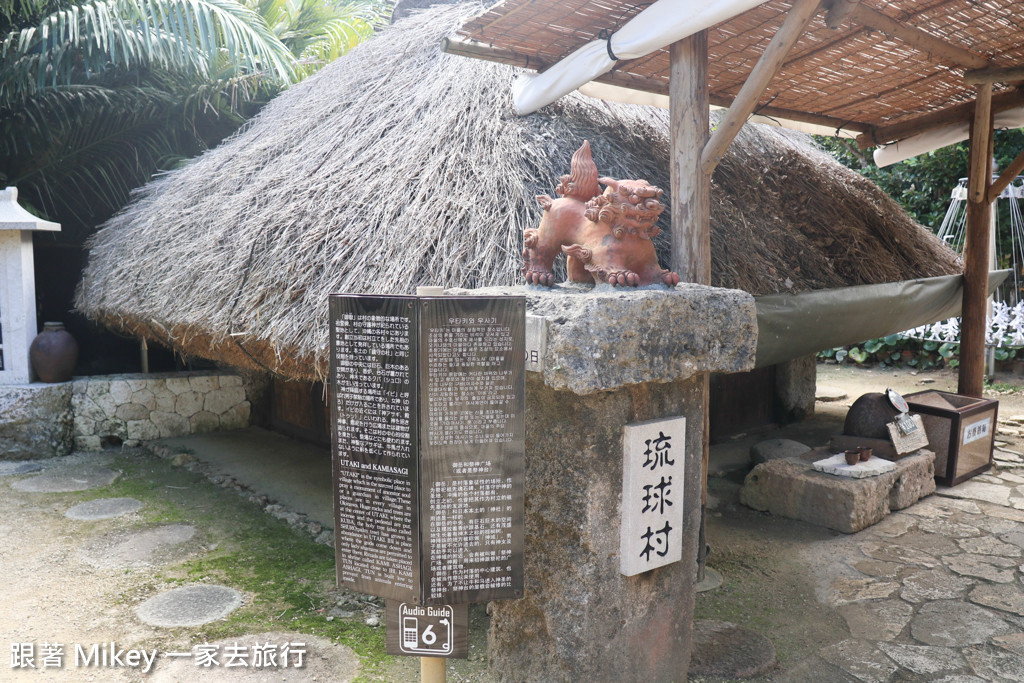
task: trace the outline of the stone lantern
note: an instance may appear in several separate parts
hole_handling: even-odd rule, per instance
[[[17,204],[17,187],[8,187],[0,192],[0,361],[0,385],[27,384],[32,380],[29,359],[29,346],[37,332],[32,231],[60,231],[60,224],[39,219]]]

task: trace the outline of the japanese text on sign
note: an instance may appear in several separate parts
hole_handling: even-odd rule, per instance
[[[683,488],[685,441],[685,418],[680,417],[627,425],[624,429],[622,516],[620,547],[620,570],[624,575],[631,576],[680,560],[682,556]]]

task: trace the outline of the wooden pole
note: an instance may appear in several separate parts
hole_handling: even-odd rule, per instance
[[[819,8],[819,0],[796,0],[783,23],[772,39],[745,82],[740,91],[705,148],[702,157],[702,164],[705,174],[710,175],[747,119],[754,110],[771,79],[777,74],[783,63]]]
[[[990,204],[996,201],[998,197],[1006,188],[1024,169],[1024,150],[1021,152],[998,178],[991,185],[988,192],[988,201]]]
[[[867,27],[876,29],[938,59],[951,64],[980,70],[988,66],[988,58],[952,44],[925,31],[909,25],[903,24],[887,15],[864,4],[859,4],[849,15],[853,21]]]
[[[672,269],[678,273],[682,281],[711,285],[710,206],[710,173],[704,171],[700,158],[709,138],[708,33],[704,31],[670,45],[670,180],[672,240]],[[709,461],[709,372],[700,374],[700,388],[702,404],[701,429],[702,458],[701,477],[701,518],[698,536],[697,561],[697,581],[703,580],[706,552],[704,512],[707,500],[707,476]]]
[[[709,137],[710,126],[707,77],[708,71],[707,34],[703,32],[670,45],[671,70],[670,75],[670,161],[672,248],[672,267],[684,282],[711,284],[710,226],[710,174],[703,170],[701,156]]]
[[[968,174],[968,196],[966,238],[964,253],[964,275],[958,392],[967,396],[982,397],[985,366],[986,303],[989,266],[990,214],[992,205],[988,200],[988,190],[991,180],[992,136],[993,130],[991,104],[992,84],[983,84],[977,87],[975,110],[970,139],[970,162]]]
[[[421,683],[446,683],[446,659],[435,657],[420,657],[421,679]]]
[[[964,74],[964,83],[971,85],[977,85],[987,83],[995,83],[999,82],[1008,83],[1024,80],[1024,66],[1019,66],[1010,68],[986,68],[967,71]]]

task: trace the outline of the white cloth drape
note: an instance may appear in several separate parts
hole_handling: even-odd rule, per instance
[[[610,51],[620,60],[636,59],[742,13],[767,1],[762,0],[658,0],[616,31],[610,39]],[[526,115],[550,103],[611,70],[616,63],[609,54],[609,40],[595,40],[585,45],[541,74],[524,74],[517,79],[513,86],[513,106],[517,114]]]

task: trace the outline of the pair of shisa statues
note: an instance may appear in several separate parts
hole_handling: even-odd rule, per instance
[[[617,180],[605,177],[600,178],[591,156],[589,141],[584,143],[572,157],[570,174],[561,177],[555,192],[561,196],[555,200],[545,194],[536,197],[544,212],[539,227],[524,230],[523,273],[528,284],[550,286],[554,284],[553,264],[558,254],[565,252],[568,281],[637,287],[661,283],[672,287],[680,281],[677,274],[659,266],[653,239],[661,230],[655,226],[664,206],[659,200],[664,191],[641,180]]]

